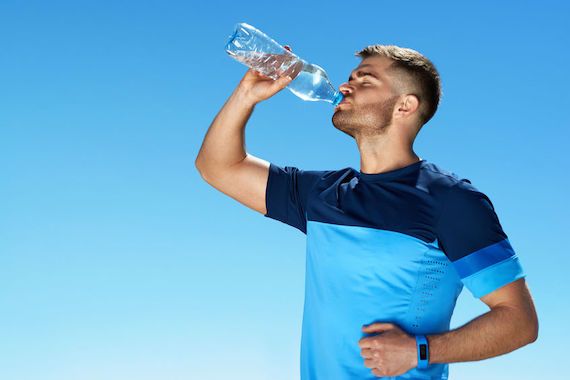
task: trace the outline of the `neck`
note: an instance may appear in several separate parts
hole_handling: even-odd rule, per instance
[[[367,174],[376,174],[395,170],[412,164],[421,160],[413,150],[413,141],[388,135],[375,136],[357,137],[356,139],[361,158],[360,163],[360,171]]]

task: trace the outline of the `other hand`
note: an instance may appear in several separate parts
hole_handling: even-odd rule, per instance
[[[377,335],[362,338],[359,342],[359,346],[361,349],[361,356],[365,359],[364,363],[366,367],[372,369],[372,373],[378,377],[387,376],[396,376],[404,373],[417,366],[417,350],[415,337],[408,334],[396,325],[391,323],[374,323],[370,325],[363,327],[362,331],[368,333],[380,333]]]

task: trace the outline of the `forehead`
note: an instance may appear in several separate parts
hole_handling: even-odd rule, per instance
[[[363,59],[359,65],[354,69],[355,73],[357,70],[364,69],[371,70],[379,74],[384,74],[389,67],[392,63],[392,60],[386,57],[368,57]]]

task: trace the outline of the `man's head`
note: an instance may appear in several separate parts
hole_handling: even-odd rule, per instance
[[[397,133],[406,133],[413,140],[423,125],[429,121],[436,112],[441,94],[441,85],[438,71],[430,60],[414,50],[391,45],[372,45],[354,54],[362,58],[361,62],[350,76],[348,82],[341,85],[339,90],[345,95],[345,100],[335,111],[332,121],[336,128],[354,137],[361,136],[372,136],[384,134],[395,125],[402,130]]]

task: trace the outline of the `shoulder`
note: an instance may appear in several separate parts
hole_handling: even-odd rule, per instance
[[[473,184],[471,180],[439,166],[433,163],[426,163],[422,166],[421,175],[419,180],[424,182],[429,191],[442,205],[447,204],[447,206],[455,207],[472,204],[481,203],[481,200],[491,203],[488,197],[478,188]]]
[[[420,174],[418,178],[418,184],[423,187],[431,194],[435,197],[443,200],[453,188],[463,183],[471,184],[470,180],[459,175],[454,172],[447,170],[436,164],[425,161],[420,168]]]
[[[470,180],[466,179],[451,171],[443,168],[435,163],[428,162],[424,162],[421,167],[421,171],[424,176],[431,179],[432,181],[445,186],[450,187],[462,181],[466,181],[470,184]]]
[[[318,176],[320,181],[326,181],[327,183],[336,182],[340,180],[350,179],[357,176],[357,171],[350,167],[339,168],[341,169],[327,170],[316,171],[311,172]]]
[[[291,177],[295,179],[303,180],[304,179],[313,181],[317,181],[323,178],[325,178],[339,171],[340,170],[309,170],[297,167],[298,166],[282,166],[275,163],[271,162],[269,168],[270,176],[284,176]]]
[[[495,220],[496,216],[494,206],[489,197],[471,182],[471,180],[458,175],[453,172],[445,170],[436,165],[432,164],[425,168],[432,180],[431,185],[433,194],[437,201],[439,208],[439,222],[442,223],[448,222],[452,224],[451,228],[456,228],[462,224],[482,223],[491,220]]]
[[[309,170],[300,168],[296,166],[280,166],[271,162],[269,171],[268,188],[271,191],[283,191],[281,189],[288,188],[296,191],[300,193],[305,194],[312,190],[316,186],[323,183],[329,184],[331,181],[334,182],[336,178],[340,177],[349,172],[349,168],[334,170]]]

